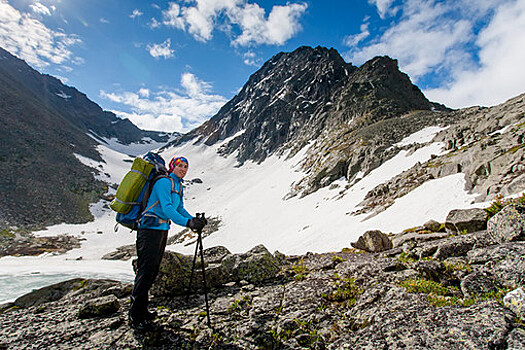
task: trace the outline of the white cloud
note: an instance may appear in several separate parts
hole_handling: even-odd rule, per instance
[[[157,20],[158,19],[152,18],[151,19],[149,23],[150,28],[154,29],[157,28],[161,27],[162,25],[162,23]]]
[[[39,67],[44,67],[50,64],[61,64],[72,60],[73,54],[70,48],[82,41],[76,36],[54,31],[48,28],[42,23],[27,13],[22,13],[8,4],[6,0],[0,0],[0,46],[32,65]]]
[[[525,34],[525,1],[513,1],[497,8],[491,21],[480,33],[476,42],[480,49],[478,54],[480,65],[474,69],[460,69],[453,72],[452,82],[443,87],[426,90],[426,95],[431,99],[438,101],[446,101],[447,105],[458,108],[474,105],[484,105],[488,106],[500,103],[525,91]]]
[[[366,46],[353,49],[344,56],[353,63],[360,64],[377,55],[388,55],[398,59],[402,70],[406,72],[415,80],[433,70],[438,70],[455,65],[464,64],[466,58],[461,49],[472,37],[472,27],[470,22],[465,19],[456,18],[450,15],[456,8],[446,3],[437,3],[432,0],[416,1],[408,0],[403,5],[403,13],[400,21],[389,28],[379,37]]]
[[[99,19],[100,22],[106,24],[110,23],[110,21],[102,17],[102,18]]]
[[[376,6],[380,17],[384,19],[387,15],[388,14],[394,14],[397,12],[397,8],[392,8],[392,4],[394,3],[394,0],[368,0],[369,3]]]
[[[246,65],[255,66],[259,66],[261,65],[261,61],[254,52],[250,51],[244,53],[243,56],[244,61],[243,61]]]
[[[147,45],[147,50],[149,51],[150,55],[156,58],[162,57],[166,59],[174,56],[174,50],[170,48],[171,44],[171,41],[168,37],[163,43],[159,44],[157,44]]]
[[[35,4],[30,4],[29,6],[32,10],[33,12],[37,14],[50,16],[51,14],[50,10],[44,5],[38,2],[33,3]]]
[[[482,0],[473,2],[469,0],[448,1],[426,0],[404,0],[395,9],[391,1],[369,0],[376,5],[379,13],[386,19],[379,29],[368,29],[376,36],[359,37],[365,32],[347,37],[346,44],[350,45],[350,50],[344,54],[345,58],[355,64],[360,64],[377,55],[388,55],[398,59],[401,70],[407,72],[412,79],[418,83],[427,81],[426,86],[422,87],[429,98],[452,107],[463,107],[473,105],[491,105],[499,103],[524,91],[525,66],[521,63],[525,61],[525,0]],[[387,18],[395,14],[397,9],[399,16]]]
[[[208,83],[200,80],[191,73],[184,73],[181,77],[181,85],[185,90],[181,93],[166,91],[150,92],[149,88],[141,88],[138,93],[130,92],[116,93],[100,92],[101,97],[122,105],[130,111],[112,111],[117,115],[128,118],[140,128],[149,130],[186,132],[198,126],[218,111],[226,101],[224,97],[210,93],[212,86]]]
[[[272,45],[282,45],[302,29],[299,20],[307,8],[307,3],[289,3],[284,6],[273,6],[267,17],[265,10],[257,4],[249,3],[245,0],[187,0],[186,3],[194,3],[194,6],[182,6],[176,3],[170,3],[168,10],[163,11],[163,23],[168,26],[187,31],[197,40],[203,42],[211,40],[215,29],[225,32],[230,36],[232,45],[237,46],[245,46],[265,44]]]
[[[150,92],[149,89],[143,88],[141,88],[138,93],[140,97],[148,98],[150,96]]]
[[[368,28],[369,27],[369,23],[365,21],[360,27],[361,32],[359,34],[346,36],[343,41],[343,44],[346,46],[351,47],[355,46],[365,39],[370,36],[370,32]]]
[[[134,9],[132,13],[129,17],[133,19],[137,17],[139,17],[143,15],[143,14],[140,10],[136,9]]]
[[[180,7],[178,4],[171,2],[170,1],[168,10],[166,10],[162,12],[163,16],[163,24],[180,29],[185,29],[185,24],[184,20],[181,16]]]

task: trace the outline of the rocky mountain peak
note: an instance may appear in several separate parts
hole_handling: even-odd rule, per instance
[[[230,101],[211,119],[178,141],[183,142],[195,138],[210,145],[240,133],[221,148],[221,153],[225,155],[238,152],[237,158],[241,164],[248,160],[260,162],[272,153],[293,147],[298,148],[317,138],[326,130],[346,126],[354,120],[363,123],[361,116],[365,115],[369,118],[364,123],[402,114],[415,109],[430,110],[433,106],[405,74],[399,71],[397,61],[387,57],[376,57],[358,68],[344,60],[335,49],[331,48],[303,46],[289,53],[281,52],[273,57],[251,76],[246,84],[236,96]]]

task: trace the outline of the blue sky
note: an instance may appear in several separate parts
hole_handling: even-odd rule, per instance
[[[0,45],[38,70],[58,77],[65,83],[77,88],[105,109],[130,119],[142,129],[186,132],[213,116],[224,103],[231,99],[261,65],[280,51],[292,51],[301,45],[335,47],[346,61],[358,66],[377,55],[388,55],[398,60],[401,67],[431,100],[456,108],[475,105],[494,105],[525,91],[525,0],[464,0],[448,1],[426,0],[323,0],[303,1],[219,0],[179,0],[169,1],[103,0],[76,1],[54,0],[0,0]]]

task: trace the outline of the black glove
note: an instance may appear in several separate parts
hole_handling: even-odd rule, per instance
[[[187,227],[191,229],[193,231],[198,231],[202,230],[207,223],[207,220],[203,217],[195,217],[189,220],[188,219]]]

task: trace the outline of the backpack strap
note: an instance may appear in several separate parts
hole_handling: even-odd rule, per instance
[[[182,183],[180,183],[180,192],[175,189],[175,184],[174,179],[169,176],[165,175],[160,175],[152,179],[152,180],[147,188],[142,201],[141,210],[141,214],[139,218],[140,219],[144,214],[157,205],[161,203],[160,202],[159,200],[156,201],[146,209],[142,210],[146,205],[148,201],[155,183],[162,178],[168,178],[172,184],[171,188],[171,192],[177,193],[178,195],[182,197]]]
[[[183,195],[183,186],[181,181],[180,184],[180,189],[179,191],[175,190],[175,184],[174,179],[168,176],[168,177],[172,184],[171,191],[172,193],[176,193],[180,196],[182,197]]]

